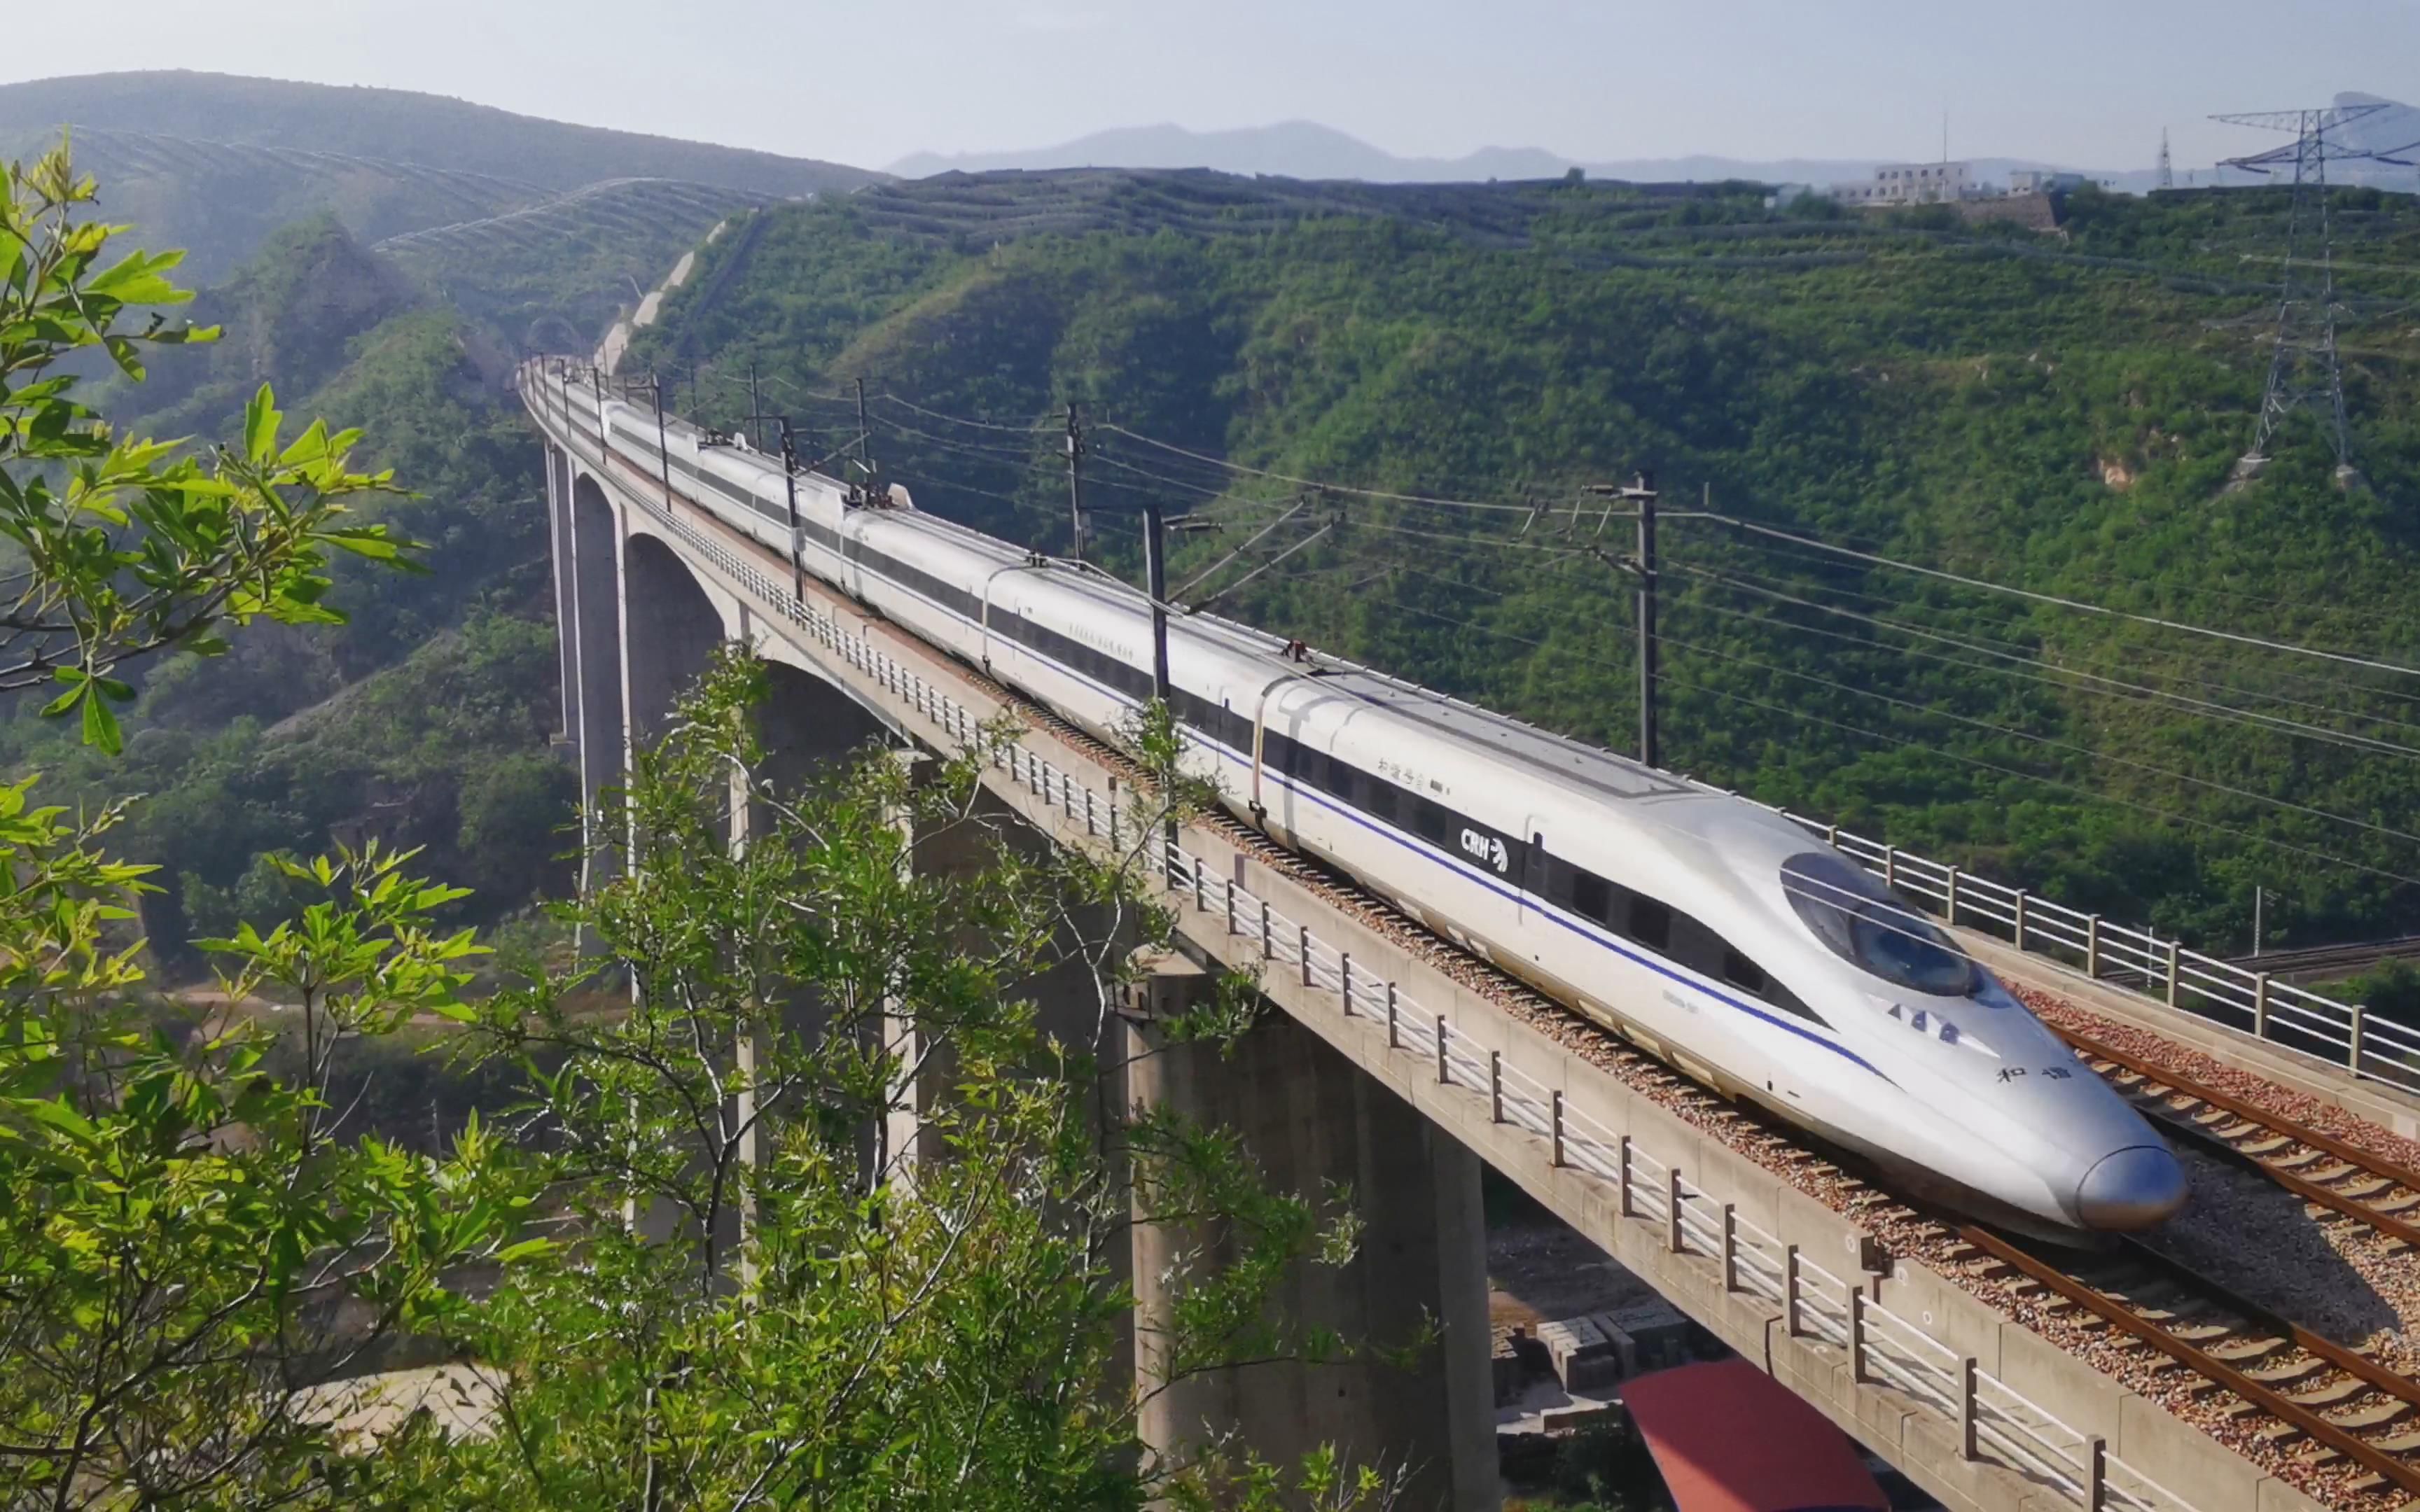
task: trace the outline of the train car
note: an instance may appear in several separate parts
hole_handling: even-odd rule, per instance
[[[1745,1099],[1888,1168],[1918,1194],[2035,1232],[2124,1231],[2156,1227],[2185,1202],[2183,1169],[2149,1125],[1957,944],[1850,859],[1763,807],[1209,615],[1174,615],[1169,627],[1171,701],[1191,751],[1238,816],[1350,876],[1422,923],[1726,1094]],[[857,508],[832,479],[800,475],[795,522],[780,463],[736,446],[704,446],[687,425],[666,427],[672,455],[658,459],[654,416],[606,400],[609,434],[628,465],[651,475],[668,464],[675,487],[814,576],[1094,733],[1115,737],[1152,691],[1149,600],[1128,586],[883,500]]]

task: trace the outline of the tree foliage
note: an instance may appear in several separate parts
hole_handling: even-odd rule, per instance
[[[1347,1260],[1358,1229],[1342,1195],[1271,1194],[1233,1139],[1123,1105],[1099,1057],[1130,948],[1168,942],[1170,916],[1141,901],[1134,857],[1032,856],[1005,839],[976,781],[1010,729],[921,774],[885,751],[790,791],[768,782],[751,722],[762,664],[728,647],[589,825],[611,848],[603,885],[561,910],[588,948],[574,964],[524,961],[503,991],[473,993],[484,946],[443,919],[462,890],[414,876],[415,856],[371,842],[311,861],[269,852],[244,872],[224,933],[195,941],[225,968],[214,1004],[178,1035],[148,998],[133,909],[154,869],[110,858],[108,837],[138,805],[122,797],[78,816],[33,803],[30,776],[0,793],[0,1504],[51,1506],[1031,1506],[1272,1508],[1289,1492],[1333,1512],[1387,1503],[1389,1480],[1324,1450],[1284,1468],[1213,1444],[1137,1444],[1138,1395],[1120,1339],[1132,1299],[1119,1261],[1137,1220],[1217,1226],[1224,1247],[1177,1267],[1170,1354],[1189,1369],[1352,1347],[1273,1315],[1269,1299],[1289,1267]],[[239,554],[168,553],[147,622],[112,619],[113,574],[46,577],[73,553],[36,555],[26,580],[67,625],[101,625],[78,651],[105,665],[195,636],[156,625],[334,623],[319,554],[332,545],[392,563],[403,545],[336,520],[348,436],[279,445],[273,400],[254,401],[245,449],[204,467],[148,445],[122,451],[59,378],[17,388],[10,497],[45,502],[29,535],[96,515],[91,481],[54,490],[25,464],[63,435],[143,505],[124,510],[133,575],[197,512],[248,543]],[[419,1149],[358,1129],[361,1054],[397,1043],[422,1045],[515,1095]],[[76,346],[103,344],[117,309],[85,295],[107,274],[70,255],[44,265],[44,316],[0,329],[0,372],[39,372]],[[377,1424],[395,1349],[449,1357],[489,1394],[463,1432],[421,1412]],[[1132,742],[1157,781],[1138,788],[1132,833],[1148,838],[1204,800],[1161,708]],[[1174,1033],[1233,1035],[1250,1024],[1246,982]],[[489,841],[509,829],[520,772],[468,817]],[[60,246],[89,246],[69,213],[86,187],[39,202]],[[1045,978],[1089,990],[1055,1023],[1039,1011]],[[66,184],[64,157],[12,183]]]
[[[220,629],[263,618],[286,624],[335,623],[341,618],[324,603],[332,550],[399,564],[409,545],[381,525],[347,523],[347,496],[384,486],[385,478],[349,471],[346,459],[358,436],[315,424],[290,440],[265,387],[245,408],[240,443],[204,460],[182,454],[182,442],[122,438],[71,395],[78,378],[58,366],[71,352],[99,351],[130,379],[144,376],[144,348],[215,338],[215,330],[169,326],[163,311],[190,298],[168,280],[177,254],[105,255],[116,229],[74,214],[95,197],[92,180],[75,177],[64,147],[28,166],[11,164],[0,178],[0,532],[20,554],[0,615],[0,691],[55,682],[65,688],[44,712],[79,715],[86,742],[115,750],[120,735],[112,705],[132,700],[133,687],[112,674],[130,659],[174,647],[209,656],[225,651]]]

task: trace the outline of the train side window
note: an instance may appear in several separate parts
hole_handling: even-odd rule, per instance
[[[1373,779],[1369,781],[1362,807],[1373,817],[1391,822],[1396,818],[1398,789],[1390,782]]]
[[[1425,799],[1415,797],[1415,827],[1423,838],[1441,845],[1446,842],[1450,826],[1447,812],[1441,806]]]
[[[1349,801],[1354,794],[1356,772],[1349,764],[1331,755],[1325,758],[1325,780],[1323,784],[1329,793]]]
[[[1587,871],[1575,871],[1573,876],[1572,906],[1575,912],[1598,922],[1608,922],[1612,888],[1606,879]]]
[[[1672,912],[1668,905],[1642,896],[1633,895],[1629,902],[1627,935],[1637,942],[1660,951],[1668,949],[1671,936]]]

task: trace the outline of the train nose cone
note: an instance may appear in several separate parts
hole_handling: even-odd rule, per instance
[[[2096,1230],[2133,1231],[2151,1227],[2179,1212],[2186,1202],[2188,1184],[2182,1165],[2164,1145],[2126,1148],[2104,1157],[2086,1173],[2077,1190],[2077,1213],[2082,1226]]]

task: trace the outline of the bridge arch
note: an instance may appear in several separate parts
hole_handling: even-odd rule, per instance
[[[713,652],[727,637],[722,610],[672,548],[655,534],[630,530],[622,541],[622,605],[628,738],[633,745],[654,739],[663,731],[676,701],[706,669]]]

